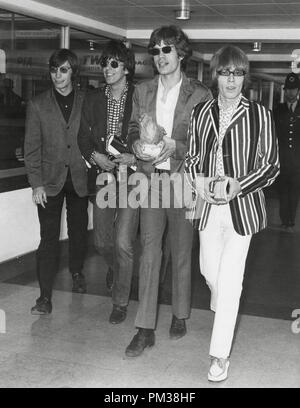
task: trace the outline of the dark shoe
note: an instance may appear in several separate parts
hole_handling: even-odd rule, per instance
[[[113,305],[113,309],[111,314],[109,318],[109,322],[112,324],[117,324],[121,323],[126,319],[127,313],[127,308],[128,307],[124,306]]]
[[[50,300],[46,297],[41,297],[37,299],[36,304],[35,306],[31,308],[31,314],[34,315],[43,315],[50,314],[52,311],[52,305]]]
[[[112,291],[113,281],[113,272],[112,268],[108,268],[108,270],[106,276],[106,286],[108,290],[109,291],[111,292]]]
[[[173,315],[171,326],[169,331],[170,337],[171,339],[175,340],[179,339],[185,335],[186,333],[186,326],[185,319],[179,319],[175,316]]]
[[[80,273],[77,273],[72,275],[73,283],[72,292],[79,293],[86,293],[86,284],[84,276]]]
[[[286,231],[290,233],[294,233],[294,229],[293,226],[288,226],[286,229]]]
[[[137,333],[133,338],[131,342],[127,348],[126,349],[125,353],[127,357],[136,357],[142,354],[145,348],[148,347],[152,347],[155,343],[155,337],[154,330],[150,329],[139,329]]]

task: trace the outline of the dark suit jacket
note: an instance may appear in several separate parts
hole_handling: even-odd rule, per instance
[[[208,88],[196,80],[188,78],[183,74],[183,78],[174,114],[173,128],[171,137],[176,141],[176,150],[174,156],[170,159],[171,167],[171,172],[183,170],[183,163],[187,149],[187,133],[192,109],[197,103],[206,101],[212,98],[211,93]],[[131,147],[133,142],[139,138],[139,117],[144,113],[146,113],[156,120],[156,97],[157,93],[159,76],[154,77],[156,78],[141,83],[136,86],[135,92],[133,98],[133,109],[131,119],[129,123],[128,134],[128,143]],[[138,163],[139,170],[146,173],[154,171],[154,168],[150,162],[146,163],[139,160]]]
[[[90,92],[86,96],[84,100],[81,119],[80,127],[78,135],[78,143],[81,153],[88,162],[90,159],[91,153],[95,150],[103,154],[108,154],[106,151],[107,129],[107,98],[105,94],[105,84],[104,86]],[[132,98],[134,87],[131,83],[128,88],[128,92],[125,106],[122,124],[121,137],[125,147],[127,144],[127,137],[128,123],[131,115],[132,107]],[[93,165],[89,172],[89,192],[94,194],[96,178],[96,167]]]
[[[56,100],[53,89],[51,89],[33,98],[28,104],[26,120],[25,147],[25,164],[29,182],[32,188],[43,186],[48,196],[54,196],[58,194],[63,187],[67,177],[68,170],[70,169],[72,179],[75,190],[79,196],[83,196],[87,195],[87,169],[77,144],[77,137],[80,121],[81,111],[84,95],[82,91],[75,90],[73,108],[67,124]]]
[[[300,104],[298,101],[294,112],[290,111],[286,103],[281,103],[274,111],[274,117],[276,126],[276,130],[279,144],[279,153],[281,169],[281,174],[300,173]]]

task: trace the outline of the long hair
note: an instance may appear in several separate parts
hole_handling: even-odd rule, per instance
[[[155,45],[159,45],[162,41],[166,44],[170,45],[174,45],[177,52],[180,57],[182,57],[181,64],[181,69],[184,71],[186,67],[187,60],[189,59],[192,54],[192,49],[189,40],[187,36],[179,27],[174,25],[164,26],[160,27],[153,31],[150,37],[148,48],[149,49],[153,48]]]
[[[246,73],[244,79],[244,87],[248,83],[249,77],[249,61],[246,55],[243,50],[236,46],[230,45],[226,45],[221,48],[216,52],[212,58],[210,63],[210,67],[212,78],[212,86],[216,86],[217,83],[218,71],[225,68],[229,68],[234,65],[236,68],[244,70]]]
[[[109,41],[104,48],[101,57],[101,61],[113,58],[118,60],[124,63],[124,68],[128,70],[127,80],[132,81],[134,76],[135,70],[135,59],[134,52],[129,48],[127,48],[123,41],[114,39]]]

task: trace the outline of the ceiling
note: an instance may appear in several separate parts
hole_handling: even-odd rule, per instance
[[[126,37],[135,44],[146,45],[150,34],[153,29],[162,25],[176,24],[181,26],[190,37],[196,57],[208,61],[211,57],[212,53],[225,43],[234,43],[242,48],[249,56],[251,63],[251,72],[263,75],[268,75],[275,80],[282,81],[287,73],[291,71],[292,51],[300,48],[300,0],[190,0],[191,19],[184,21],[175,19],[175,11],[180,9],[181,0],[34,0],[0,1],[0,7],[38,17],[45,17],[46,13],[49,20],[60,23],[67,23],[81,29],[109,37]],[[252,51],[253,41],[262,41],[262,50],[258,54]]]

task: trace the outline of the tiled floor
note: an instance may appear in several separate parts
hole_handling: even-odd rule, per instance
[[[116,326],[109,324],[108,319],[111,309],[111,301],[105,286],[106,267],[102,259],[91,249],[84,269],[88,284],[88,293],[84,295],[70,293],[71,279],[66,267],[67,263],[66,257],[62,256],[61,267],[56,279],[52,315],[43,318],[30,315],[30,308],[39,294],[34,268],[34,253],[0,265],[0,309],[6,313],[6,333],[0,311],[0,387],[35,387],[76,388],[80,387],[113,388],[183,388],[300,387],[300,333],[292,333],[293,310],[300,309],[300,228],[296,228],[294,233],[283,232],[274,221],[274,204],[269,208],[271,222],[269,229],[253,237],[248,257],[239,320],[231,357],[231,363],[228,380],[218,385],[208,383],[207,379],[209,342],[214,314],[208,310],[209,292],[199,271],[197,241],[193,252],[193,282],[192,313],[187,325],[188,331],[185,337],[177,341],[172,341],[167,337],[171,319],[170,302],[170,267],[160,290],[160,305],[155,347],[147,350],[138,358],[125,358],[124,350],[135,333],[134,320],[137,304],[137,263],[134,272],[131,300],[126,321]],[[66,252],[66,243],[62,243],[62,254]],[[300,331],[300,323],[293,326]]]

